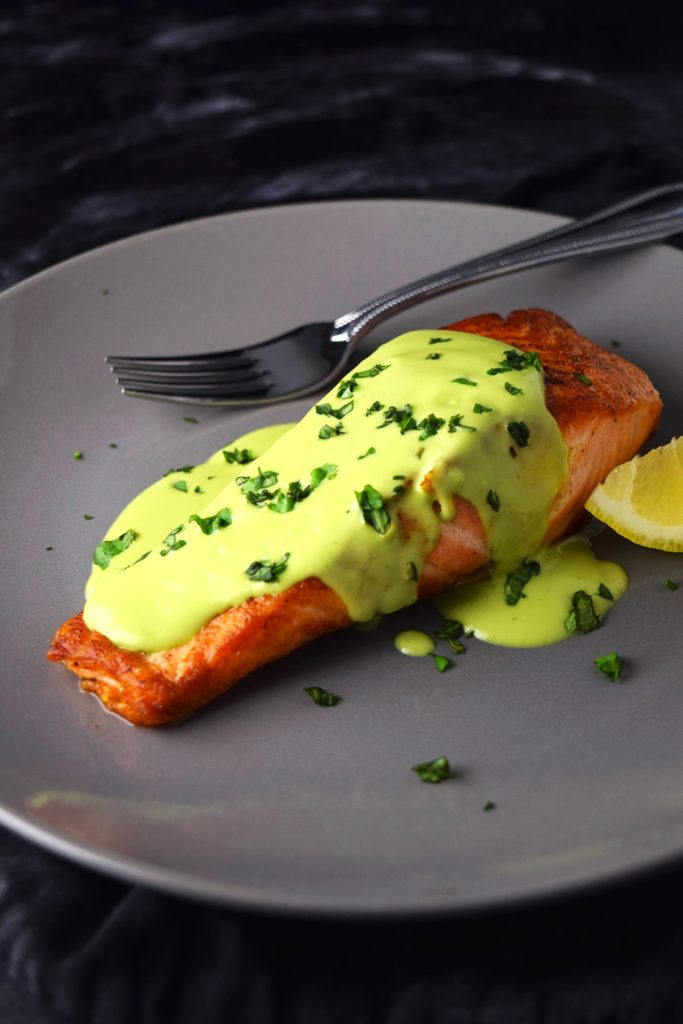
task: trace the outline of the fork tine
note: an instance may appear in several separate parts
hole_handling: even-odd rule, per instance
[[[152,369],[161,369],[168,372],[173,372],[177,370],[189,369],[193,372],[204,369],[247,369],[252,367],[258,362],[256,358],[239,350],[234,352],[217,353],[194,356],[160,357],[114,356],[106,357],[106,363],[115,370],[121,368],[142,369],[148,367]]]
[[[270,379],[261,378],[248,382],[238,382],[219,384],[214,381],[209,381],[202,383],[191,383],[179,386],[175,383],[168,383],[158,382],[146,384],[135,381],[129,382],[122,378],[118,382],[124,394],[137,396],[166,398],[176,396],[179,400],[204,399],[238,398],[243,397],[248,398],[253,395],[266,395],[273,385]]]
[[[263,377],[266,371],[262,369],[248,368],[238,370],[210,369],[203,369],[199,371],[183,371],[180,367],[168,372],[165,368],[157,369],[136,367],[129,368],[115,368],[114,372],[120,384],[124,382],[130,386],[159,383],[165,383],[170,386],[181,387],[185,384],[196,382],[200,383],[211,382],[219,385],[223,384],[256,382]]]

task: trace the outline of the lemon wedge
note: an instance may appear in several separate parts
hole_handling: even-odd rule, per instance
[[[683,552],[683,436],[673,439],[668,443],[613,469],[602,484],[597,486],[586,503],[586,507],[594,516],[631,541],[644,546],[667,551]]]

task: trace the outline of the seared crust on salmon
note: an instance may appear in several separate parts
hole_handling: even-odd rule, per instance
[[[80,613],[66,622],[56,633],[47,657],[66,666],[82,678],[82,689],[96,693],[107,707],[137,725],[155,725],[181,718],[213,699],[250,672],[325,633],[350,624],[349,614],[340,598],[322,581],[310,577],[279,593],[253,598],[212,618],[189,642],[171,649],[150,654],[122,650],[104,636],[87,628]],[[645,373],[616,354],[599,348],[554,314],[540,310],[516,311],[504,319],[494,314],[478,316],[450,325],[447,329],[483,335],[540,355],[545,373],[546,402],[569,448],[569,474],[553,502],[545,540],[548,544],[569,532],[583,516],[586,497],[613,467],[636,454],[657,425],[662,403]],[[426,597],[486,571],[489,557],[483,524],[474,506],[459,498],[454,519],[441,524],[439,540],[425,561],[419,581],[419,597]],[[404,517],[399,529],[409,532],[417,525]]]

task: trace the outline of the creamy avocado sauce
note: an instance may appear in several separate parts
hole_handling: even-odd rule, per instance
[[[564,626],[572,606],[573,595],[580,590],[590,595],[596,614],[601,617],[628,588],[627,573],[617,564],[596,559],[585,539],[576,535],[539,551],[532,556],[539,567],[539,573],[532,575],[524,586],[522,595],[515,605],[508,604],[505,595],[505,573],[497,571],[485,582],[455,588],[437,598],[435,604],[444,617],[461,621],[466,631],[487,642],[509,647],[534,647],[557,643],[571,635]],[[603,596],[607,591],[613,599]]]
[[[399,633],[394,640],[394,646],[399,652],[411,657],[423,657],[428,655],[434,650],[435,646],[434,640],[427,634],[418,630],[406,630]]]
[[[188,519],[196,509],[194,487],[209,484],[207,466],[159,481],[150,491],[148,511],[137,519],[134,504],[116,520],[108,538],[132,530],[139,535],[126,551],[111,558],[112,571],[95,568],[84,613],[87,624],[126,649],[156,651],[184,643],[215,615],[254,596],[279,592],[308,577],[320,578],[342,598],[353,621],[365,621],[415,602],[422,562],[438,540],[441,520],[450,520],[457,511],[457,495],[472,502],[484,523],[491,560],[507,568],[536,552],[544,536],[551,502],[567,472],[567,449],[556,423],[545,407],[542,373],[527,355],[491,339],[450,331],[412,331],[379,348],[252,463],[238,466],[236,475],[217,493],[204,492],[199,522]],[[161,512],[171,481],[187,479],[188,492],[170,496],[174,504]],[[115,572],[117,558],[127,569]]]
[[[245,466],[257,458],[294,424],[279,424],[258,429],[249,433],[220,449],[202,464],[169,469],[165,476],[144,490],[129,503],[115,520],[105,535],[105,540],[114,540],[132,529],[135,536],[124,552],[112,558],[106,568],[93,564],[85,590],[86,600],[106,580],[119,573],[161,543],[168,533],[194,513],[198,513],[236,476],[246,472]]]

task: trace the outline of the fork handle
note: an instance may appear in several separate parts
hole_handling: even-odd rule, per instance
[[[391,291],[336,319],[331,341],[346,343],[359,341],[369,330],[388,317],[428,299],[467,284],[582,255],[595,254],[643,245],[683,231],[683,183],[677,183],[648,191],[588,216],[457,265],[447,268]]]

